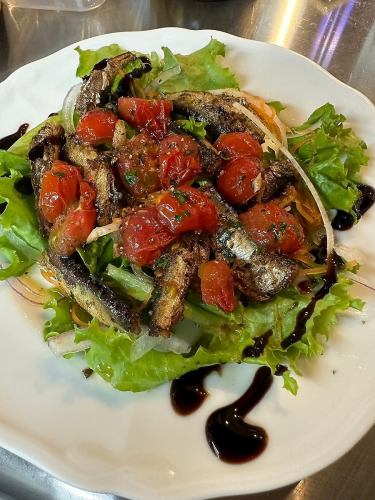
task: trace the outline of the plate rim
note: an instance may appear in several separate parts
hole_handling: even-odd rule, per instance
[[[322,74],[355,94],[371,107],[375,119],[375,105],[366,95],[336,77],[307,57],[288,48],[262,41],[242,37],[221,31],[208,29],[202,30],[194,30],[177,27],[164,27],[150,30],[116,32],[99,35],[74,42],[56,51],[41,58],[32,61],[18,68],[0,82],[0,91],[18,77],[19,73],[34,65],[45,62],[48,58],[53,58],[62,52],[73,48],[82,42],[87,43],[94,40],[106,39],[116,35],[145,35],[156,32],[183,33],[200,33],[218,37],[222,36],[253,45],[270,46],[277,50],[293,54],[302,60],[307,64],[311,65]],[[41,459],[32,457],[28,452],[19,451],[17,446],[12,447],[11,443],[3,444],[3,438],[6,434],[5,441],[12,441],[13,429],[7,427],[4,434],[3,426],[0,426],[0,444],[8,450],[65,482],[83,489],[90,486],[84,482],[82,474],[81,477],[82,481],[76,482],[69,479],[55,469],[51,468]],[[326,467],[344,455],[371,429],[375,422],[375,417],[372,423],[368,420],[368,426],[362,426],[360,431],[349,434],[351,439],[333,450],[331,454],[325,455],[323,460],[318,464],[313,461],[310,465],[310,469],[305,467],[304,477],[309,476]],[[234,486],[233,480],[225,484],[225,488],[214,490],[212,484],[200,485],[204,488],[210,489],[211,493],[204,492],[204,496],[196,494],[192,496],[183,495],[179,498],[190,499],[213,498],[213,497],[233,494],[239,495],[248,493],[248,489],[244,486],[240,489],[237,482]],[[270,483],[266,490],[262,487],[252,489],[252,493],[269,491],[289,485],[301,479],[300,474],[289,474],[287,480],[279,478],[279,481]],[[125,494],[121,491],[96,489],[96,491],[118,494]],[[32,439],[28,439],[22,435],[19,439],[29,444],[28,448],[32,447]],[[46,451],[47,459],[52,453]],[[39,456],[43,456],[38,450]],[[174,492],[179,490],[175,487]],[[173,498],[169,496],[165,498]]]

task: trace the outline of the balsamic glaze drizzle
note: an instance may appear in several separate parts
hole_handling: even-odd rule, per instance
[[[28,122],[23,124],[21,125],[15,133],[11,134],[0,139],[0,149],[6,150],[10,148],[17,140],[25,134],[29,126]]]
[[[286,349],[292,344],[300,340],[306,331],[306,324],[308,320],[312,315],[314,311],[316,303],[319,300],[329,293],[331,286],[337,282],[335,255],[330,255],[327,260],[327,272],[323,279],[323,285],[316,293],[308,305],[301,310],[298,314],[295,327],[292,333],[281,342],[282,349]]]
[[[246,347],[243,351],[243,357],[249,357],[256,358],[261,356],[262,355],[267,344],[269,339],[272,335],[272,330],[269,330],[262,335],[253,339],[255,343],[251,346]]]
[[[174,380],[171,385],[170,394],[172,406],[176,412],[181,415],[187,415],[192,413],[200,407],[208,395],[208,394],[203,385],[205,377],[213,371],[219,371],[221,367],[217,364],[212,366],[203,367],[193,371],[189,372]]]
[[[360,219],[371,207],[375,201],[375,189],[369,185],[361,184],[357,186],[361,193],[361,195],[355,203],[353,207],[353,211],[355,214],[357,219]],[[342,210],[338,210],[336,215],[332,221],[331,226],[332,224],[333,229],[342,231],[350,229],[354,225],[356,218],[350,213],[346,212]]]
[[[262,453],[267,445],[268,437],[266,432],[263,428],[249,424],[244,421],[245,416],[256,406],[267,392],[271,385],[273,380],[271,372],[268,367],[260,367],[256,373],[253,382],[244,394],[236,401],[230,405],[219,409],[212,413],[208,419],[206,425],[206,438],[211,449],[219,459],[229,463],[242,463],[254,459]]]

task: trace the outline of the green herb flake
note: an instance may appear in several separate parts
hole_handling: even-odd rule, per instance
[[[187,199],[187,195],[181,191],[177,190],[174,190],[172,193],[172,197],[173,196],[177,199],[180,204],[182,204],[186,203]]]
[[[134,186],[136,183],[138,179],[138,174],[136,171],[132,170],[129,170],[124,176],[125,181],[131,186]]]
[[[156,268],[161,269],[166,269],[169,263],[169,256],[165,254],[164,254],[156,260],[155,265]]]

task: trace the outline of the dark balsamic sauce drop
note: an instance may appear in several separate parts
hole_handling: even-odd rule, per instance
[[[254,344],[251,346],[246,347],[243,351],[243,357],[249,357],[256,358],[261,356],[262,355],[267,344],[269,339],[272,335],[272,330],[268,331],[262,335],[254,338]]]
[[[338,210],[334,218],[331,223],[333,229],[340,231],[343,231],[351,229],[353,227],[355,220],[354,216],[351,214],[342,210]]]
[[[368,185],[362,184],[358,186],[358,187],[361,192],[361,195],[357,201],[354,207],[355,213],[356,211],[357,216],[362,216],[371,208],[375,201],[375,189]]]
[[[208,393],[204,387],[204,379],[213,371],[219,371],[221,367],[217,364],[212,366],[203,367],[193,371],[189,372],[172,382],[171,387],[170,394],[172,406],[176,412],[181,415],[187,415],[192,413],[200,407],[208,395]]]
[[[353,207],[353,211],[358,219],[359,219],[371,208],[375,201],[375,189],[368,185],[362,184],[357,186],[361,193],[361,194],[356,202]],[[341,231],[351,229],[355,222],[355,217],[351,214],[342,210],[338,210],[336,215],[332,221],[331,226],[332,224],[333,229]]]
[[[25,123],[18,128],[17,132],[14,133],[4,137],[0,139],[0,149],[6,150],[10,148],[17,140],[25,134],[29,126],[29,124]]]
[[[277,364],[276,367],[276,369],[274,375],[277,376],[281,376],[288,370],[287,366],[281,364]]]
[[[317,301],[321,299],[329,293],[331,286],[337,282],[336,269],[337,264],[335,259],[335,255],[331,255],[327,260],[327,272],[323,278],[323,285],[316,293],[308,305],[299,312],[297,316],[296,325],[292,333],[281,342],[282,349],[286,349],[291,345],[300,340],[306,331],[306,324],[308,320],[312,315]]]
[[[219,409],[212,413],[208,419],[206,425],[206,436],[209,446],[218,458],[227,463],[242,463],[252,460],[261,454],[267,445],[268,438],[266,432],[263,428],[249,424],[244,421],[245,416],[259,403],[270,387],[272,383],[272,375],[269,367],[261,367],[257,371],[252,383],[245,393],[236,401],[230,405]]]

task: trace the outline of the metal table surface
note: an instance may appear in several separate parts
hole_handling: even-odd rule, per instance
[[[314,60],[338,78],[361,91],[375,102],[375,0],[228,0],[216,1],[174,0],[107,0],[103,6],[94,11],[83,13],[61,12],[14,8],[4,5],[0,17],[0,81],[20,66],[49,54],[69,44],[85,38],[109,32],[150,29],[167,26],[176,26],[194,29],[217,29],[248,38],[265,41],[288,47]],[[252,500],[325,500],[329,499],[354,500],[368,500],[375,497],[375,427],[348,454],[326,469],[293,485],[271,492],[243,497]],[[51,500],[81,499],[104,500],[120,500],[112,495],[85,492],[64,483],[7,451],[0,449],[0,499]]]

